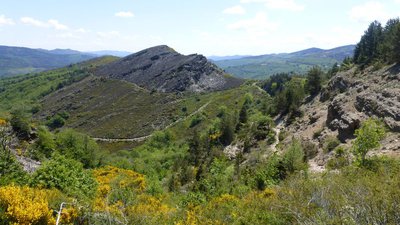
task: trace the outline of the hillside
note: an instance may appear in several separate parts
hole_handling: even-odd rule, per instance
[[[178,53],[168,46],[156,46],[128,56],[109,64],[98,68],[94,73],[98,76],[114,79],[122,80],[134,83],[149,90],[156,90],[162,92],[180,92],[184,91],[201,92],[227,89],[239,86],[243,80],[229,76],[216,66],[208,61],[204,56],[195,54],[186,56]]]
[[[316,65],[321,67],[325,70],[330,69],[334,63],[341,63],[344,58],[352,56],[356,45],[349,45],[327,50],[316,48],[312,48],[296,52],[290,53],[273,54],[257,56],[245,57],[238,59],[215,61],[215,64],[222,68],[228,73],[232,74],[236,77],[258,79],[263,79],[278,73],[288,73],[292,72],[300,74],[303,74],[308,71],[311,67]]]
[[[0,46],[0,77],[9,76],[20,74],[31,73],[52,69],[63,67],[68,65],[83,61],[96,57],[95,55],[82,53],[76,51],[70,50],[55,49],[55,50],[32,49],[28,48],[18,47]]]
[[[340,72],[330,80],[318,96],[305,102],[300,108],[304,115],[293,123],[289,125],[285,125],[285,121],[281,122],[280,127],[286,136],[282,143],[288,145],[294,137],[315,146],[318,150],[312,158],[310,162],[312,169],[319,170],[325,170],[329,160],[335,159],[335,152],[327,149],[328,145],[336,139],[344,148],[350,148],[355,138],[355,132],[367,118],[372,117],[381,119],[387,127],[388,133],[382,142],[382,146],[369,154],[374,154],[400,157],[400,99],[398,95],[400,92],[400,71],[398,65],[390,65],[375,71],[372,66],[364,70],[357,70],[356,68],[346,71]]]
[[[105,57],[101,57],[88,60],[75,65],[62,68],[34,74],[11,76],[13,77],[0,78],[0,117],[7,117],[11,111],[17,108],[23,108],[28,111],[37,110],[41,107],[39,102],[43,97],[64,87],[70,85],[83,79],[91,74],[90,71],[96,68],[97,66],[112,62],[118,58],[107,56]]]

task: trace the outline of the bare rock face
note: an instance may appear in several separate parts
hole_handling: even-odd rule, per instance
[[[351,83],[348,78],[347,80],[345,77],[341,76],[338,75],[338,76],[333,77],[331,81],[329,82],[328,86],[321,91],[320,100],[320,101],[324,102],[334,97],[336,94],[345,92],[351,85]]]
[[[185,91],[200,92],[205,92],[209,91],[222,90],[238,86],[244,82],[240,79],[226,75],[225,72],[207,60],[204,56],[195,54],[186,56],[179,53],[167,46],[156,46],[128,56],[110,64],[98,68],[95,74],[99,76],[131,82],[150,90],[154,90],[162,92],[181,92]]]
[[[400,132],[400,89],[396,88],[392,89],[385,88],[385,89],[370,93],[366,93],[359,95],[356,99],[355,106],[358,111],[363,112],[370,116],[374,115],[380,118],[382,118],[391,130],[396,132]]]
[[[348,139],[354,138],[354,134],[355,130],[359,128],[361,121],[361,117],[357,113],[349,111],[344,108],[346,102],[344,94],[337,97],[329,104],[328,109],[328,113],[326,123],[329,128],[334,131],[337,130],[338,132],[338,139],[343,142],[344,142]]]

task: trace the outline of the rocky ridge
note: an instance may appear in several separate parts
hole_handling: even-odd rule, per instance
[[[94,73],[99,76],[131,82],[136,84],[149,90],[155,90],[161,92],[181,92],[185,91],[198,92],[203,92],[221,90],[227,89],[238,86],[242,84],[242,80],[228,75],[222,70],[212,63],[207,60],[205,56],[194,54],[186,56],[179,53],[167,46],[163,45],[144,50],[98,68]]]

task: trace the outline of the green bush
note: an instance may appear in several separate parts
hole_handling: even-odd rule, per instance
[[[327,153],[328,153],[334,150],[336,147],[340,145],[340,141],[335,137],[333,136],[329,136],[331,137],[326,138],[324,142],[324,152]]]
[[[82,198],[93,198],[96,191],[97,183],[94,178],[90,171],[85,171],[82,164],[72,159],[69,159],[63,156],[59,155],[55,155],[51,160],[45,161],[41,167],[32,175],[31,185],[44,188],[56,188],[60,190],[70,196]]]
[[[353,149],[359,163],[362,165],[366,162],[366,156],[369,151],[380,146],[380,140],[384,137],[385,133],[385,129],[382,122],[371,118],[362,123],[361,127],[355,131],[356,139],[353,144]]]
[[[50,158],[56,148],[55,136],[45,127],[39,127],[37,133],[37,140],[31,148],[30,151],[30,157],[34,158],[35,159],[39,159]]]
[[[305,154],[300,142],[297,140],[293,140],[291,144],[287,150],[285,152],[283,156],[283,161],[284,167],[289,174],[298,171],[305,170],[307,167],[306,163],[304,162]]]
[[[202,116],[203,115],[197,114],[193,116],[190,123],[189,127],[192,128],[199,124],[203,121],[204,117]]]
[[[71,129],[66,129],[56,135],[56,140],[57,152],[67,157],[78,161],[82,163],[86,169],[87,168],[93,167],[98,163],[97,160],[96,154],[99,150],[97,143],[88,136],[84,134],[79,133]]]

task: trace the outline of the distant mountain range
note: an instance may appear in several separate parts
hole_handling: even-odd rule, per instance
[[[103,56],[107,55],[120,57],[124,57],[129,55],[133,53],[125,51],[116,51],[108,50],[104,50],[102,51],[96,51],[88,52],[86,53],[93,54],[94,54],[98,56]]]
[[[339,47],[327,50],[316,48],[312,48],[291,53],[271,54],[247,57],[233,56],[236,58],[230,58],[222,59],[225,57],[210,57],[214,62],[217,65],[229,73],[237,77],[244,78],[263,79],[274,74],[281,73],[288,73],[292,72],[299,73],[305,73],[313,66],[319,66],[326,70],[328,70],[333,64],[342,62],[345,57],[352,57],[356,45],[348,45],[346,46]]]
[[[213,56],[207,57],[226,72],[240,78],[244,78],[263,79],[273,74],[285,72],[305,73],[313,66],[317,65],[327,70],[335,63],[339,63],[346,57],[352,56],[354,51],[355,45],[349,45],[327,50],[313,48],[291,53],[271,54],[256,56],[237,55],[231,56]],[[108,55],[123,57],[130,55],[130,52],[122,51],[113,51],[109,50],[88,52],[84,52],[68,49],[58,49],[50,50],[19,47],[0,46],[0,77],[36,72],[63,67],[72,64],[101,56]]]
[[[216,61],[229,60],[239,59],[247,57],[251,57],[251,55],[235,55],[231,56],[208,56],[207,58],[212,61]]]
[[[34,49],[22,47],[0,46],[0,77],[43,71],[62,67],[97,57],[107,55],[122,57],[130,54],[129,52],[113,51],[106,51],[84,52],[68,49],[56,49],[52,50],[38,49]]]

